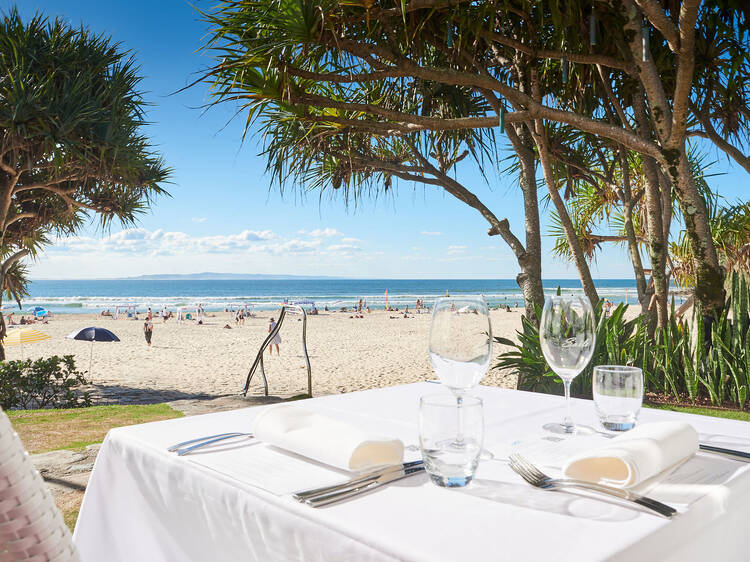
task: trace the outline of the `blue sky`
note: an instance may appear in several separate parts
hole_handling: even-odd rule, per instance
[[[148,133],[174,171],[173,183],[167,187],[173,197],[159,199],[151,212],[143,217],[137,229],[124,231],[116,226],[106,234],[91,226],[74,239],[60,241],[31,265],[32,277],[57,279],[206,271],[400,278],[513,278],[519,269],[512,254],[500,237],[487,237],[487,225],[475,211],[437,189],[401,184],[395,195],[347,209],[341,201],[319,200],[315,193],[303,198],[290,191],[282,198],[277,189],[270,191],[263,158],[258,157],[260,139],[250,138],[241,146],[243,118],[228,122],[235,111],[229,106],[204,112],[199,109],[207,100],[207,87],[200,85],[180,94],[171,94],[191,82],[210,60],[198,51],[207,29],[192,6],[181,0],[23,0],[18,6],[27,18],[37,10],[108,35],[133,51],[145,77],[142,86],[150,103]],[[500,217],[507,217],[519,238],[523,233],[522,200],[514,177],[492,177],[489,186],[470,167],[463,168],[458,177]],[[599,256],[592,272],[599,278],[627,278],[633,275],[625,251],[612,246]],[[742,195],[748,176],[733,169],[721,158],[715,169],[730,172],[714,180],[713,187],[732,200]],[[576,277],[575,269],[548,253],[552,241],[545,236],[544,278]],[[214,1],[197,0],[197,6],[208,10]],[[15,3],[0,0],[0,7],[7,9]]]

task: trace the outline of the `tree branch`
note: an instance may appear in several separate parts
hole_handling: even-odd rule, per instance
[[[665,38],[672,52],[677,53],[680,49],[680,34],[677,28],[670,18],[666,15],[659,2],[652,0],[635,0],[635,2],[650,22]]]
[[[693,78],[695,62],[694,52],[696,24],[699,1],[695,0],[684,0],[681,4],[679,21],[680,47],[677,57],[677,69],[672,111],[672,124],[670,138],[667,146],[678,147],[684,145],[685,133],[687,126],[688,104],[693,84]]]

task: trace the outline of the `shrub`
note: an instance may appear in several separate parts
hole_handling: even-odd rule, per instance
[[[91,406],[91,399],[89,393],[80,391],[78,387],[88,384],[82,373],[76,370],[74,358],[71,354],[63,357],[55,356],[33,360],[17,360],[0,363],[0,405],[4,409],[69,408]]]
[[[594,311],[596,322],[596,345],[591,361],[581,374],[575,378],[571,386],[571,391],[574,395],[590,397],[592,393],[592,382],[593,366],[605,364],[617,364],[641,366],[646,329],[644,322],[639,318],[626,322],[623,317],[628,305],[621,304],[615,308],[609,317],[604,316],[600,302]],[[518,389],[557,394],[563,394],[563,385],[559,378],[546,363],[540,345],[538,327],[524,316],[522,320],[522,332],[517,332],[518,342],[514,342],[505,338],[496,337],[494,341],[509,346],[513,349],[502,354],[496,367],[515,371],[519,376]],[[537,318],[541,318],[541,308],[536,309]]]
[[[670,396],[679,400],[687,399],[694,402],[700,398],[708,398],[714,405],[721,405],[728,401],[738,408],[746,407],[750,393],[750,317],[748,313],[750,290],[746,279],[736,273],[731,276],[729,295],[724,310],[709,323],[705,323],[700,310],[695,310],[692,323],[677,318],[673,307],[667,325],[649,337],[646,319],[642,316],[626,322],[623,317],[628,305],[620,304],[609,318],[604,317],[600,305],[596,307],[597,327],[597,340],[594,354],[588,366],[573,382],[571,392],[577,396],[591,397],[593,366],[607,364],[631,365],[640,367],[644,372],[644,391]],[[502,354],[496,367],[513,370],[519,374],[519,389],[561,394],[564,386],[548,366],[541,352],[538,327],[524,317],[522,321],[522,331],[517,332],[518,343],[504,338],[494,338],[497,342],[513,348]],[[541,318],[541,310],[537,310],[537,317]]]

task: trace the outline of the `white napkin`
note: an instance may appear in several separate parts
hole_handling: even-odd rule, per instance
[[[698,449],[698,434],[692,426],[683,422],[660,422],[640,425],[633,429],[610,440],[604,445],[574,456],[564,465],[563,472],[566,477],[624,488],[632,487],[680,463],[695,454]]]
[[[328,465],[352,471],[360,471],[377,466],[397,464],[403,461],[404,444],[399,440],[370,434],[363,430],[340,420],[329,417],[296,405],[278,405],[267,409],[256,418],[253,431],[256,438],[266,443],[312,459]]]

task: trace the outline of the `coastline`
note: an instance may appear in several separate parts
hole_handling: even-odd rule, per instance
[[[155,317],[152,348],[147,347],[143,333],[143,316],[137,321],[121,317],[117,319],[88,314],[57,314],[46,324],[36,323],[34,327],[49,334],[51,339],[22,347],[24,359],[73,354],[79,370],[88,371],[90,355],[93,351],[92,372],[86,374],[95,404],[118,403],[151,403],[193,398],[206,398],[240,394],[250,366],[267,334],[269,320],[276,312],[264,311],[237,327],[230,312],[207,313],[203,326],[191,321],[178,324],[173,318],[165,323]],[[428,358],[427,345],[431,314],[425,313],[403,317],[402,313],[375,311],[357,320],[348,312],[322,312],[317,316],[308,316],[307,341],[312,371],[313,395],[343,393],[436,379]],[[264,362],[271,396],[289,397],[307,392],[307,379],[301,340],[302,318],[288,314],[281,331],[281,356],[266,354]],[[521,308],[510,312],[492,310],[491,318],[494,335],[515,339],[515,331],[520,328]],[[64,338],[71,332],[93,325],[109,329],[121,339],[115,343],[91,343]],[[515,388],[516,378],[491,369],[481,384]],[[262,378],[258,375],[252,381],[247,395],[263,395]],[[5,348],[9,360],[22,358],[18,346]],[[493,345],[493,355],[497,358],[501,346]],[[233,329],[222,328],[228,323]]]

